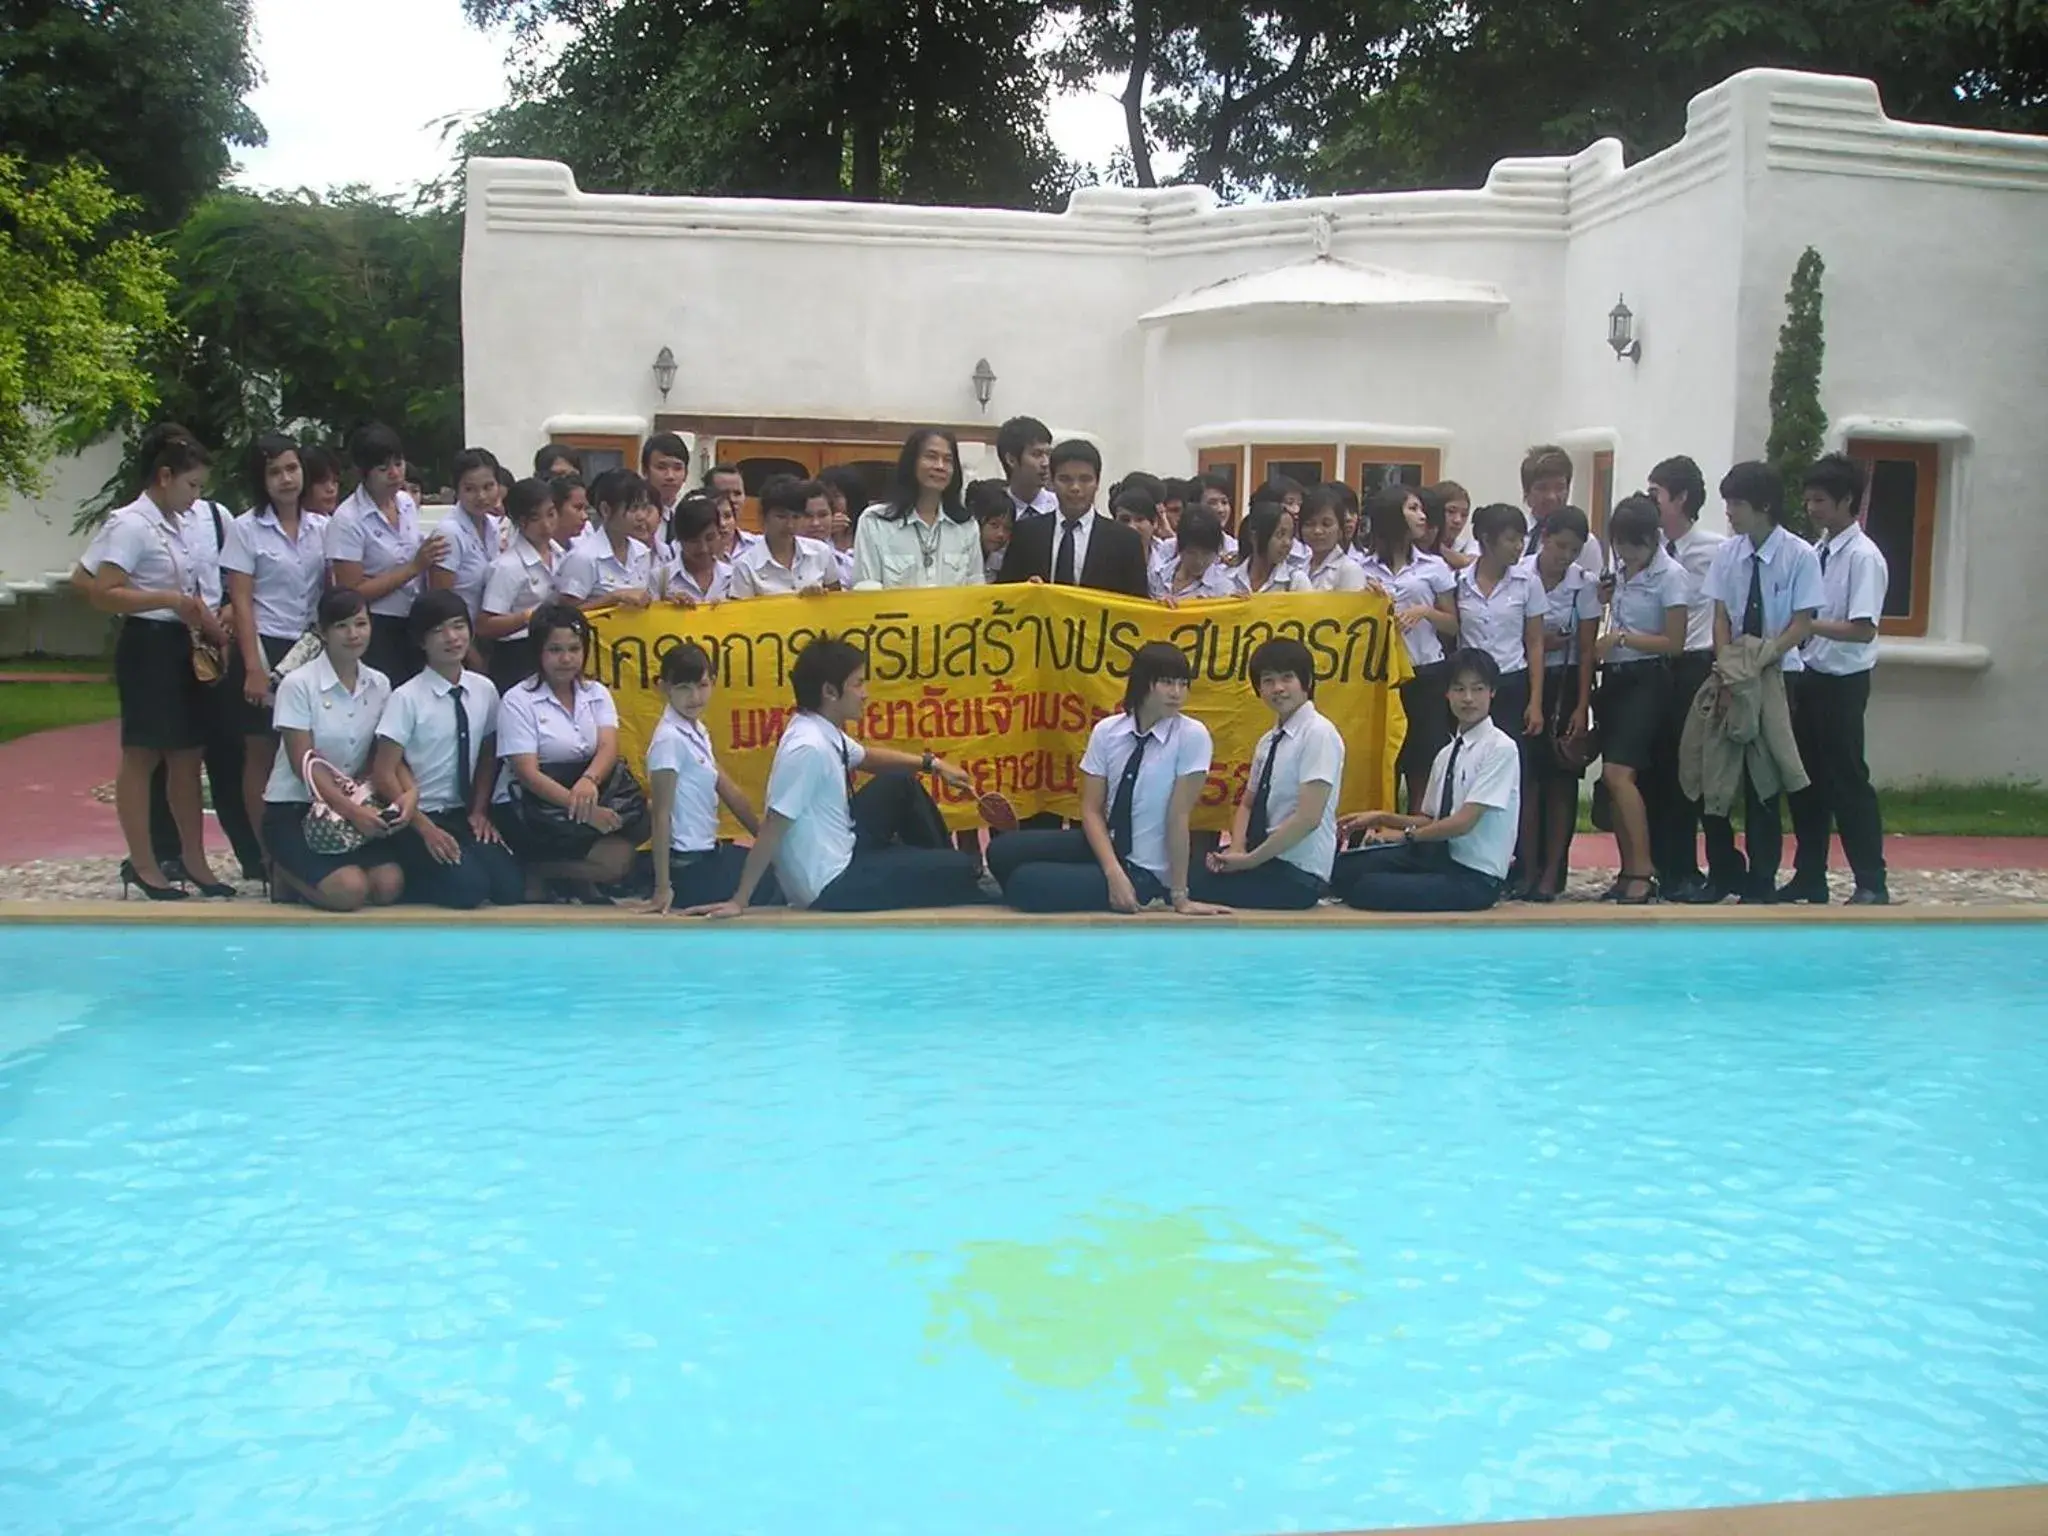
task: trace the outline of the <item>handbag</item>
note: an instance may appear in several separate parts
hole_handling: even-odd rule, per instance
[[[280,683],[287,676],[311,662],[323,652],[324,645],[318,630],[307,630],[300,637],[271,670],[271,678],[274,685]]]
[[[582,858],[601,836],[622,836],[637,844],[649,835],[651,818],[644,792],[622,759],[615,761],[599,790],[598,804],[619,816],[621,824],[616,833],[601,833],[591,824],[572,820],[568,808],[521,792],[516,799],[524,832],[522,856],[541,862],[564,862]],[[540,765],[540,772],[565,787],[573,786],[589,767],[589,760]]]
[[[226,675],[228,666],[224,648],[210,639],[201,631],[195,628],[190,630],[191,642],[191,667],[196,678],[203,686],[214,686],[220,683]]]
[[[325,802],[313,785],[313,769],[317,766],[327,769],[341,794],[358,805],[388,816],[391,808],[368,786],[343,773],[314,751],[308,750],[301,764],[301,778],[314,796],[303,821],[303,837],[310,851],[323,856],[338,857],[357,851],[367,840],[363,832],[351,821]]]

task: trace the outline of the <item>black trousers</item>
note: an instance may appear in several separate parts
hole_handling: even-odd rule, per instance
[[[1701,819],[1700,803],[1685,796],[1680,786],[1678,771],[1680,741],[1692,702],[1713,668],[1713,651],[1687,651],[1672,662],[1672,698],[1663,730],[1658,737],[1650,771],[1639,776],[1649,818],[1654,866],[1661,886],[1668,891],[1699,880],[1698,849]],[[1739,884],[1742,872],[1741,866],[1710,868],[1710,878],[1732,890]]]
[[[848,866],[816,896],[810,907],[820,911],[858,912],[979,904],[985,900],[979,884],[979,860],[955,850],[940,812],[919,780],[908,773],[876,776],[851,798],[849,809],[857,841]]]
[[[1838,828],[1856,887],[1884,891],[1886,883],[1881,812],[1866,761],[1865,720],[1873,673],[1834,675],[1808,669],[1795,675],[1794,732],[1801,758],[1812,780],[1810,788],[1790,800],[1797,843],[1795,877],[1804,884],[1825,882],[1833,830]]]
[[[1703,821],[1711,879],[1724,888],[1747,896],[1773,897],[1782,858],[1783,833],[1778,796],[1766,802],[1759,795],[1744,764],[1743,783],[1745,821],[1744,853],[1736,850],[1732,818],[1704,815]]]
[[[203,769],[217,821],[243,871],[262,872],[266,860],[243,798],[242,781],[246,749],[241,724],[239,684],[226,680],[199,690],[198,716],[203,735]],[[151,775],[149,794],[150,840],[157,863],[182,856],[181,842],[169,804],[167,767],[160,763]]]
[[[1255,868],[1231,873],[1213,874],[1202,864],[1190,870],[1190,895],[1195,900],[1254,910],[1310,910],[1319,905],[1326,883],[1295,865],[1277,857]]]
[[[1478,911],[1492,908],[1500,897],[1503,882],[1455,862],[1447,842],[1402,843],[1367,848],[1339,855],[1332,874],[1331,891],[1352,907],[1367,910],[1422,912]]]
[[[1110,912],[1108,877],[1082,829],[1017,831],[991,841],[988,858],[990,871],[1001,885],[1008,905],[1033,913]],[[1164,884],[1147,869],[1124,860],[1122,866],[1141,904],[1169,899]]]
[[[470,830],[467,815],[458,809],[428,814],[428,819],[452,836],[462,850],[459,864],[444,864],[434,858],[415,829],[396,834],[393,840],[405,878],[405,899],[410,902],[466,911],[489,904],[503,906],[520,904],[525,898],[525,879],[514,856],[503,844],[478,842]]]

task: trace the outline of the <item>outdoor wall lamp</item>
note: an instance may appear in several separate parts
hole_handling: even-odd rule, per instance
[[[678,365],[674,354],[669,346],[663,345],[651,367],[664,402],[666,402],[677,375]]]
[[[996,377],[988,360],[984,357],[977,361],[971,377],[971,381],[975,397],[981,409],[985,412],[992,398]]]
[[[1608,341],[1618,360],[1639,361],[1642,354],[1640,342],[1634,338],[1633,313],[1626,304],[1624,295],[1609,313],[1609,328]]]

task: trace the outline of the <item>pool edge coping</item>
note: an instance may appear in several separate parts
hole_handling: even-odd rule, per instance
[[[2048,1483],[1952,1492],[1714,1507],[1708,1509],[1496,1523],[1475,1523],[1323,1533],[1327,1536],[2038,1536],[2048,1529]]]

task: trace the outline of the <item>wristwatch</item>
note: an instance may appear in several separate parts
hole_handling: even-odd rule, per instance
[[[1412,825],[1403,828],[1403,839],[1404,843],[1411,844],[1415,843],[1415,833],[1416,829]]]
[[[927,774],[934,771],[936,761],[935,754],[928,748],[922,752],[922,771]]]

